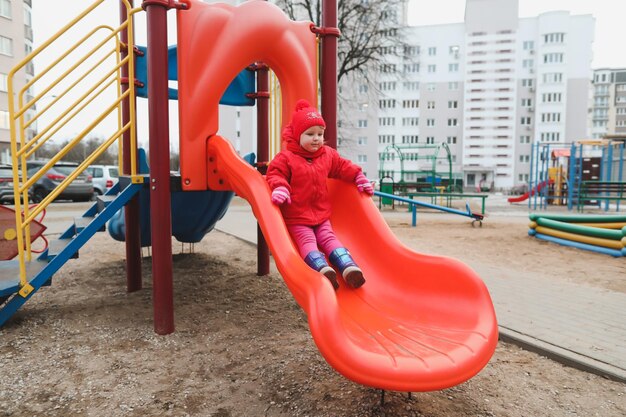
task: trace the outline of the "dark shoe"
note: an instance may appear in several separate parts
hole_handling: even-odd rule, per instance
[[[334,269],[329,266],[324,256],[324,254],[318,251],[313,251],[308,254],[304,260],[307,265],[313,269],[321,273],[326,276],[333,286],[336,291],[339,287],[339,284],[336,277],[336,273]]]
[[[365,282],[362,271],[356,264],[349,253],[346,248],[337,248],[330,254],[329,259],[332,265],[336,267],[349,285],[353,288],[358,288],[364,284]]]
[[[365,282],[365,278],[364,280],[363,274],[359,267],[355,266],[348,266],[342,274],[344,278],[347,282],[349,286],[355,289],[361,287]]]

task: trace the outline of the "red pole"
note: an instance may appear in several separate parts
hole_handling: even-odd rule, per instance
[[[257,94],[257,163],[267,163],[269,159],[269,95]],[[257,223],[257,276],[269,275],[269,248],[259,225]],[[261,65],[257,70],[257,93],[269,93],[269,74],[266,65]]]
[[[145,0],[143,6],[147,13],[147,33],[149,112],[150,195],[153,289],[154,327],[156,334],[164,335],[174,332],[173,285],[172,270],[171,223],[169,131],[168,92],[167,20],[168,2]]]
[[[125,206],[125,226],[126,272],[127,292],[132,292],[140,290],[142,286],[141,251],[139,210],[139,199],[137,195]],[[122,172],[126,175],[130,175],[131,167],[131,139],[130,131],[126,131],[123,135],[122,142]],[[128,97],[122,102],[122,125],[126,125],[130,119],[130,106],[136,107],[136,99],[131,103]],[[134,82],[135,74],[129,74],[129,70],[128,65],[124,65],[121,69],[121,77],[130,80],[127,82]],[[127,9],[124,1],[120,1],[120,23],[125,23],[127,19]],[[120,34],[121,43],[128,46],[128,33],[126,28]],[[121,50],[121,59],[126,58],[130,52],[127,48]],[[128,84],[122,84],[122,94],[129,89]],[[133,6],[133,0],[129,0],[129,4],[132,9]]]
[[[326,144],[333,148],[337,149],[337,43],[338,39],[336,34],[328,33],[322,37],[321,48],[321,99],[321,108],[322,114],[326,123],[325,138]],[[323,0],[322,7],[322,30],[337,28],[338,23],[337,16],[337,0]]]

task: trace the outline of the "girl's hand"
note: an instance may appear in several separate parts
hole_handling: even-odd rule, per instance
[[[283,186],[278,186],[280,187],[275,188],[272,193],[271,198],[272,203],[273,203],[277,205],[281,205],[285,203],[286,202],[287,204],[291,204],[290,192],[287,188]]]
[[[370,181],[364,176],[362,172],[360,172],[355,178],[355,184],[356,184],[359,191],[366,194],[370,196],[374,194],[374,190],[372,185]]]

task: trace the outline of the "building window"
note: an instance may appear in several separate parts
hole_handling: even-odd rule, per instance
[[[522,79],[522,86],[525,87],[532,87],[533,85],[533,79]]]
[[[531,117],[525,116],[526,117],[521,117],[520,125],[531,125]]]
[[[531,107],[532,105],[532,99],[528,98],[523,98],[522,97],[521,102],[522,107]]]
[[[435,91],[436,87],[436,84],[434,83],[428,83],[427,86],[427,91]]]
[[[415,100],[403,100],[402,104],[403,108],[418,108],[419,106],[419,100],[413,99]]]
[[[525,144],[531,143],[530,142],[530,136],[526,135],[522,135],[524,136],[520,136],[520,143]]]
[[[543,83],[561,83],[563,78],[563,74],[561,73],[544,73],[542,77]]]
[[[459,70],[459,64],[457,63],[452,63],[450,64],[449,65],[449,72],[458,72]]]
[[[447,143],[450,144],[456,144],[457,142],[457,137],[455,136],[448,136],[447,139]]]
[[[429,47],[428,50],[428,55],[431,56],[435,56],[437,53],[437,48],[435,47]]]
[[[413,82],[403,82],[403,86],[405,90],[414,91],[420,90],[419,89],[419,82],[415,82],[417,81]],[[394,83],[394,90],[395,88],[395,81]]]
[[[357,144],[360,145],[366,145],[367,143],[367,137],[363,136],[361,136],[357,138]]]
[[[450,126],[457,126],[458,124],[458,119],[454,118],[451,118],[447,120],[447,125]]]
[[[529,69],[533,68],[534,64],[534,60],[532,59],[524,59],[522,62],[523,69],[524,68]]]
[[[367,155],[360,154],[359,156],[358,154],[357,161],[360,163],[366,163],[367,161]]]
[[[427,108],[430,109],[435,109],[435,101],[428,101],[427,104]]]
[[[402,118],[402,126],[418,126],[419,122],[419,118],[415,117],[404,117],[406,118]]]
[[[459,88],[459,83],[457,82],[449,82],[448,85],[448,89],[451,90],[458,90]]]
[[[427,119],[426,121],[426,125],[429,127],[434,127],[435,125],[435,119]]]
[[[3,37],[5,36],[0,36],[0,54],[6,55],[9,56],[13,56],[13,43],[11,38]]]
[[[402,143],[405,144],[414,144],[418,143],[418,136],[416,135],[403,135],[402,138]]]
[[[563,63],[564,58],[564,54],[562,53],[549,53],[543,55],[543,62],[547,64],[552,63]]]
[[[367,93],[368,91],[368,85],[366,84],[360,84],[359,87],[359,92],[362,93]]]
[[[544,43],[564,43],[565,33],[551,33],[543,35]]]
[[[434,144],[434,137],[430,136],[426,138],[426,144]]]
[[[367,126],[367,119],[361,119],[359,120],[358,121],[358,127],[361,128],[366,128]]]
[[[396,89],[396,82],[388,81],[390,82],[383,82],[379,83],[379,89],[382,91],[395,91]]]
[[[384,100],[379,100],[379,108],[382,109],[391,109],[396,107],[396,100],[394,99],[382,99]]]
[[[4,92],[8,92],[8,75],[3,73],[0,73],[0,91]]]
[[[448,101],[448,108],[452,109],[453,108],[458,108],[458,101]]]
[[[418,46],[405,46],[404,49],[404,54],[408,56],[416,56],[420,54],[420,47]]]
[[[8,111],[0,110],[0,129],[10,129],[10,122],[9,113]]]
[[[534,41],[524,41],[523,44],[523,49],[526,50],[533,50],[534,48]]]
[[[426,68],[428,68],[428,72],[431,73],[437,72],[436,71],[436,66],[435,64],[431,64]]]
[[[542,95],[542,102],[545,103],[560,103],[562,100],[562,93],[545,93],[543,94]]]
[[[541,116],[541,121],[544,122],[550,123],[551,122],[560,122],[561,120],[561,114],[559,113],[542,113]]]
[[[416,73],[420,71],[420,65],[416,63],[412,64],[404,64],[404,72],[407,73]]]
[[[0,16],[9,19],[13,18],[12,17],[11,8],[11,4],[10,0],[0,0]]]
[[[395,118],[391,117],[381,117],[383,118],[379,118],[379,125],[382,126],[395,126]],[[366,124],[365,128],[367,126]]]

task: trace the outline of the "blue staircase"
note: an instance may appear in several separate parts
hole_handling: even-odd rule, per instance
[[[119,182],[104,195],[98,197],[97,201],[63,233],[55,240],[50,241],[49,247],[35,260],[26,262],[27,279],[34,289],[28,296],[24,297],[18,294],[19,288],[19,264],[18,260],[0,261],[0,327],[4,325],[27,300],[44,285],[50,285],[53,276],[69,259],[76,258],[79,250],[95,233],[105,230],[106,222],[128,202],[145,184],[132,184],[130,178],[122,177]]]

